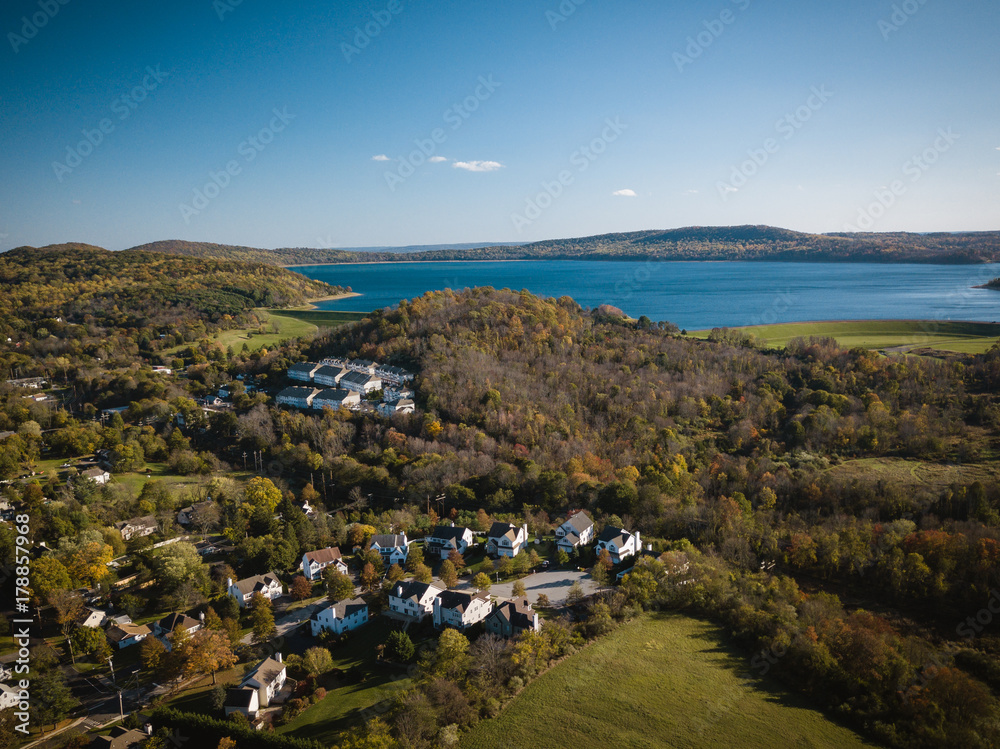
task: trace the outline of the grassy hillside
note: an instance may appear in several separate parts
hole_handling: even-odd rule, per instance
[[[652,230],[543,241],[517,246],[486,246],[470,249],[465,245],[423,252],[355,252],[343,250],[298,248],[263,249],[171,240],[152,243],[135,249],[199,257],[234,259],[280,265],[294,265],[350,262],[444,260],[576,259],[737,260],[968,263],[1000,262],[1000,232],[918,234],[900,233],[809,234],[766,226],[737,226],[733,227],[691,227],[669,230]]]
[[[779,324],[736,329],[752,333],[765,347],[785,347],[793,338],[817,336],[834,338],[842,347],[861,348],[902,352],[930,349],[963,353],[984,353],[1000,339],[1000,324],[970,322],[890,320],[872,320],[868,321],[835,321]],[[689,335],[700,338],[708,338],[711,330],[691,331]]]
[[[554,667],[550,672],[528,686],[496,719],[480,722],[461,742],[462,749],[499,749],[503,747],[530,747],[534,749],[605,749],[609,746],[657,749],[664,747],[760,747],[797,746],[841,748],[871,746],[851,731],[832,722],[769,680],[746,678],[747,664],[729,648],[718,627],[679,615],[652,615],[628,624]]]

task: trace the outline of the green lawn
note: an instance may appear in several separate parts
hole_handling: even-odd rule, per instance
[[[335,667],[345,670],[358,669],[366,675],[363,682],[329,687],[325,698],[305,711],[291,722],[276,729],[277,733],[287,733],[299,738],[318,740],[325,745],[333,744],[340,732],[364,722],[363,712],[372,708],[372,718],[383,704],[388,706],[398,694],[410,687],[412,682],[403,668],[376,664],[374,647],[385,642],[391,629],[386,617],[376,616],[362,628],[351,633],[348,640],[331,650]],[[420,642],[411,628],[411,635],[419,649]]]
[[[462,749],[499,749],[509,747],[540,749],[604,749],[608,746],[657,749],[664,747],[821,747],[840,748],[871,746],[851,731],[835,723],[769,680],[746,681],[747,660],[728,646],[719,627],[694,619],[674,614],[647,616],[632,622],[567,659],[528,686],[496,719],[480,722],[461,742]]]
[[[992,323],[931,321],[886,320],[882,321],[847,321],[792,323],[740,328],[752,333],[765,345],[771,347],[784,347],[795,337],[823,336],[835,338],[841,346],[850,348],[893,349],[904,351],[925,348],[964,353],[983,353],[1000,339],[1000,324]],[[710,330],[688,332],[692,337],[707,338]]]
[[[187,476],[182,476],[171,472],[166,463],[147,462],[147,471],[143,472],[112,474],[112,482],[121,484],[128,487],[138,494],[144,484],[149,481],[159,481],[169,489],[176,489],[198,485],[202,479],[197,475]]]

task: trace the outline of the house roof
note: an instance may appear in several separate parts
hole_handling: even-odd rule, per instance
[[[83,471],[81,475],[85,477],[92,478],[105,475],[108,472],[98,467],[94,467]]]
[[[598,542],[613,543],[618,547],[622,546],[632,534],[625,529],[608,526],[604,528],[598,538]]]
[[[371,382],[380,381],[378,377],[371,375],[366,372],[349,372],[340,379],[341,385],[348,386],[348,385],[363,386]]]
[[[488,538],[496,538],[507,537],[513,541],[516,537],[520,529],[519,527],[509,523],[498,522],[494,522],[491,527],[488,533]]]
[[[453,540],[462,538],[466,532],[472,532],[468,528],[460,526],[454,526],[438,525],[427,539]]]
[[[589,528],[593,526],[593,522],[585,511],[580,511],[567,518],[563,525],[568,525],[576,531],[578,535],[581,534]]]
[[[116,529],[121,530],[127,527],[144,528],[156,528],[158,525],[155,516],[149,515],[120,522],[115,524]]]
[[[304,398],[309,398],[313,393],[317,392],[317,389],[309,387],[297,386],[289,386],[280,391],[277,396],[279,398],[295,398],[299,399]]]
[[[342,559],[342,555],[338,547],[329,547],[305,553],[306,561],[324,564],[328,564]]]
[[[534,618],[535,614],[534,610],[527,599],[515,599],[501,602],[490,615],[492,617],[498,617],[510,623],[511,627],[528,628],[534,626]]]
[[[314,378],[317,376],[332,377],[335,379],[343,373],[345,373],[344,367],[333,365],[324,365],[315,371]]]
[[[293,372],[310,373],[319,366],[317,363],[309,362],[301,362],[291,366],[288,371]]]
[[[201,625],[200,621],[181,613],[171,613],[157,622],[159,628],[168,632],[172,632],[178,628],[189,629]]]
[[[108,735],[95,737],[90,746],[99,747],[107,747],[110,749],[130,749],[137,746],[142,742],[150,738],[144,733],[134,729],[129,729],[122,726],[117,726],[112,728]]]
[[[357,393],[342,388],[322,390],[314,399],[314,403],[318,401],[342,402],[353,396],[357,398]]]
[[[244,595],[272,587],[276,584],[280,586],[280,581],[274,573],[268,573],[251,577],[236,581],[233,585]]]
[[[227,689],[226,695],[225,706],[230,707],[249,708],[257,694],[255,689],[248,687],[237,687]]]
[[[120,624],[114,624],[106,630],[106,636],[113,642],[117,643],[132,637],[143,636],[148,636],[151,632],[150,628],[146,625]]]
[[[370,548],[374,548],[376,545],[382,548],[406,548],[407,544],[407,539],[405,535],[389,534],[381,534],[372,536]]]
[[[446,609],[453,609],[463,613],[469,607],[474,600],[489,601],[490,597],[488,593],[484,591],[479,591],[474,594],[461,591],[447,590],[439,594],[440,607]]]
[[[367,609],[368,604],[360,596],[352,599],[340,601],[320,611],[313,615],[313,619],[318,619],[319,614],[323,611],[329,610],[333,612],[333,618],[338,619],[344,619],[354,614],[363,609]]]
[[[417,602],[430,590],[435,591],[435,595],[439,595],[443,592],[442,589],[430,584],[411,580],[397,583],[392,590],[392,596],[402,599],[412,599]]]
[[[274,682],[285,668],[284,664],[271,656],[265,659],[254,669],[245,676],[241,684],[244,686],[254,682],[261,686],[265,686]]]

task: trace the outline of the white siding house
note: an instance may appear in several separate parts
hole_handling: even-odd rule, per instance
[[[324,390],[317,394],[312,401],[312,408],[318,410],[322,410],[326,407],[336,410],[343,408],[349,409],[360,405],[361,400],[360,393],[340,388]]]
[[[524,548],[528,539],[528,532],[526,524],[520,527],[508,523],[494,522],[488,532],[488,539],[486,549],[487,553],[494,556],[503,556],[514,557]]]
[[[233,582],[231,578],[227,581],[229,593],[236,599],[240,607],[244,608],[250,605],[254,594],[259,593],[272,601],[282,595],[282,586],[280,581],[274,573],[267,573]]]
[[[310,621],[311,629],[313,636],[317,636],[323,631],[329,631],[339,635],[359,627],[367,623],[369,619],[368,605],[361,597],[348,600],[340,601],[313,614]]]
[[[341,367],[325,365],[318,368],[313,377],[314,384],[330,387],[337,387],[343,377],[349,371]]]
[[[324,569],[332,565],[346,574],[348,569],[342,558],[339,547],[327,547],[327,548],[304,553],[302,561],[302,568],[303,574],[309,581],[314,581],[320,578]]]
[[[277,394],[276,401],[278,404],[291,406],[305,409],[310,407],[313,399],[320,391],[316,388],[308,387],[292,386],[284,389]]]
[[[408,541],[405,534],[380,534],[372,537],[369,549],[375,550],[380,554],[386,566],[390,566],[395,563],[404,564],[407,558],[409,545],[413,541]]]
[[[588,514],[582,510],[569,516],[565,522],[556,529],[557,547],[567,553],[571,553],[579,547],[591,543],[594,536],[594,525]]]
[[[404,617],[419,621],[433,613],[434,600],[442,593],[442,589],[430,584],[413,581],[404,581],[396,584],[389,593],[389,610]]]
[[[492,602],[488,593],[483,591],[473,593],[451,590],[442,592],[433,602],[433,622],[435,627],[440,628],[449,626],[458,629],[465,629],[485,619],[491,612],[493,608]]]
[[[595,549],[598,555],[603,549],[607,549],[614,564],[619,564],[623,558],[637,554],[641,550],[640,541],[640,533],[637,531],[633,534],[622,528],[609,527],[604,528],[599,536]]]
[[[473,533],[470,528],[442,525],[438,525],[425,541],[425,547],[429,553],[438,553],[441,559],[446,559],[453,549],[463,555],[475,539]]]
[[[289,378],[305,382],[311,382],[316,372],[322,365],[317,363],[309,362],[302,362],[291,366],[288,370],[287,374]]]

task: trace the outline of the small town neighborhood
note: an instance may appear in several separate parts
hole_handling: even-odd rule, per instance
[[[293,365],[287,371],[288,379],[307,384],[286,387],[277,394],[276,403],[302,409],[348,409],[354,411],[373,411],[382,416],[389,417],[396,413],[412,413],[414,409],[414,392],[409,385],[414,379],[413,374],[402,368],[390,365],[381,365],[371,360],[327,358],[319,362],[305,362]]]

